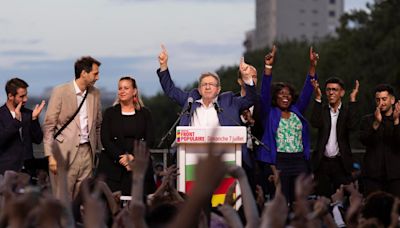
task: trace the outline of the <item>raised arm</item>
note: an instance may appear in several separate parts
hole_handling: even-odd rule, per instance
[[[36,104],[35,107],[32,112],[32,119],[31,124],[30,133],[32,140],[33,143],[39,144],[42,142],[43,138],[43,134],[42,130],[40,126],[39,120],[39,116],[45,105],[45,101],[43,99],[40,104]]]
[[[319,86],[319,82],[317,80],[313,79],[312,78],[311,82],[314,89],[315,94],[315,98],[314,102],[311,116],[310,120],[310,124],[314,127],[316,128],[320,128],[322,127],[324,123],[322,117],[322,94]]]
[[[164,45],[161,45],[161,49],[162,49],[158,57],[160,67],[157,71],[161,86],[165,94],[176,102],[182,107],[187,103],[187,100],[189,96],[189,93],[177,88],[171,78],[168,68],[168,54],[166,49]],[[199,99],[200,95],[196,96],[198,97],[193,97],[193,99]]]
[[[309,57],[310,59],[310,65],[309,72],[308,74],[302,90],[298,99],[296,103],[296,105],[300,111],[300,112],[304,113],[311,99],[311,96],[313,92],[314,88],[312,84],[312,79],[317,80],[316,69],[317,63],[319,59],[319,54],[315,52],[314,52],[312,47],[310,47]]]
[[[260,223],[260,220],[256,203],[254,198],[246,175],[244,171],[241,167],[234,165],[228,167],[228,173],[239,181],[240,188],[242,193],[243,206],[246,219],[247,223],[245,227],[259,227]]]
[[[360,115],[359,106],[357,101],[357,97],[359,90],[359,82],[357,79],[355,82],[355,86],[352,91],[350,95],[349,110],[348,120],[347,123],[350,123],[347,126],[348,129],[355,130],[358,126],[358,124],[360,120]]]
[[[264,73],[262,77],[261,94],[261,117],[264,122],[266,116],[269,112],[271,107],[271,94],[270,89],[271,91],[272,73],[272,69],[276,52],[276,46],[274,45],[271,51],[265,56],[264,63],[265,64]]]

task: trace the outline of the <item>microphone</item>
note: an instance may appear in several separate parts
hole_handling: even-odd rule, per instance
[[[183,113],[190,114],[190,112],[192,105],[194,101],[195,100],[191,97],[188,97],[187,101],[188,105],[186,109]]]
[[[213,102],[214,108],[217,112],[218,113],[226,114],[224,116],[228,118],[230,120],[237,126],[243,126],[239,123],[228,114],[230,113],[222,113],[223,111],[223,109],[219,106],[218,102]],[[260,145],[266,149],[266,150],[270,151],[270,148],[267,146],[260,140],[252,134],[253,133],[248,132],[250,136],[254,141],[255,139],[255,144],[259,146]]]
[[[217,112],[218,113],[224,112],[223,111],[222,107],[221,109],[218,103],[216,102],[213,103],[214,107],[214,108]]]

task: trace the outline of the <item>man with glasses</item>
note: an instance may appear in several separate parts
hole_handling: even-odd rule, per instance
[[[177,88],[171,79],[167,64],[168,58],[167,50],[162,45],[162,50],[158,57],[159,61],[160,67],[157,71],[162,88],[167,95],[181,106],[183,110],[187,110],[187,115],[182,115],[180,122],[180,126],[200,126],[205,127],[228,126],[237,126],[240,121],[240,110],[246,109],[252,106],[256,98],[256,90],[250,72],[250,66],[248,65],[242,60],[240,65],[240,69],[243,73],[243,79],[246,84],[246,95],[242,97],[236,95],[232,92],[225,92],[220,95],[221,87],[218,75],[208,72],[200,75],[198,88],[186,92],[178,88]]]
[[[351,131],[355,130],[358,120],[358,114],[356,98],[358,92],[359,84],[357,80],[355,86],[350,95],[350,101],[348,105],[342,104],[342,99],[345,94],[344,84],[342,80],[338,78],[332,77],[327,80],[325,84],[325,91],[327,99],[327,104],[323,104],[321,91],[319,87],[318,82],[314,82],[315,93],[316,95],[311,117],[310,122],[312,126],[318,129],[318,138],[315,151],[312,155],[312,162],[315,179],[317,184],[316,191],[317,195],[323,195],[329,197],[339,188],[341,184],[348,184],[351,180],[351,174],[353,161],[349,137]]]

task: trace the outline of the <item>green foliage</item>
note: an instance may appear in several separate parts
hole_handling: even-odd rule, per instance
[[[146,107],[147,107],[151,110],[155,129],[156,145],[159,143],[164,134],[166,134],[169,129],[177,118],[179,116],[176,114],[180,112],[180,107],[166,96],[165,96],[163,92],[160,92],[155,95],[149,98],[143,97],[143,101]],[[173,137],[174,139],[174,134]]]

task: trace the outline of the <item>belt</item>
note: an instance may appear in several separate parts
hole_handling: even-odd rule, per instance
[[[89,142],[83,142],[85,143],[80,143],[79,146],[90,144]]]

